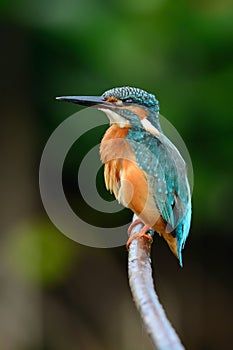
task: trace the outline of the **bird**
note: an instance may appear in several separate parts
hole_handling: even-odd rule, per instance
[[[129,233],[139,221],[143,226],[142,230],[138,233],[130,235],[127,245],[128,248],[133,239],[142,236],[152,242],[151,231],[156,232],[164,238],[172,252],[178,259],[180,266],[183,266],[182,259],[182,251],[190,230],[191,218],[191,196],[187,166],[177,147],[166,137],[161,127],[159,118],[160,114],[159,102],[155,95],[135,87],[126,86],[109,89],[100,96],[60,96],[56,99],[88,107],[93,107],[105,113],[109,119],[110,125],[102,139],[100,146],[100,158],[104,166],[104,175],[106,187],[123,206],[131,209],[138,219],[129,226]]]

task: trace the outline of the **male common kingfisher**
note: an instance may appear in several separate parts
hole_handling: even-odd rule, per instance
[[[151,236],[148,233],[151,228],[158,233],[165,239],[174,255],[178,258],[182,267],[182,257],[181,253],[190,229],[191,213],[191,197],[185,162],[177,149],[163,133],[159,121],[159,103],[154,95],[138,88],[130,87],[120,87],[108,90],[100,96],[62,96],[57,99],[82,105],[95,107],[104,112],[110,120],[111,126],[106,132],[101,142],[100,149],[101,161],[105,164],[104,173],[106,188],[114,193],[117,200],[124,206],[130,208],[144,225],[141,233],[129,237],[128,246],[135,237],[144,236],[151,240]]]

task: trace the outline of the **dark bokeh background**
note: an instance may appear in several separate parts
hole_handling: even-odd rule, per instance
[[[46,141],[54,129],[69,115],[77,111],[77,107],[60,103],[54,100],[54,96],[64,94],[100,94],[111,87],[127,85],[137,86],[156,94],[160,101],[162,114],[174,124],[184,139],[192,157],[195,180],[193,199],[193,224],[184,254],[184,269],[180,268],[163,241],[156,239],[153,249],[154,276],[160,300],[187,348],[191,350],[228,349],[232,348],[232,251],[233,247],[232,228],[232,142],[233,16],[233,9],[229,0],[216,1],[122,0],[109,2],[93,0],[79,1],[72,0],[12,1],[0,1],[1,15],[1,65],[1,189],[0,300],[0,348],[6,350],[56,350],[73,349],[112,350],[116,349],[133,350],[151,349],[132,300],[127,281],[127,253],[125,247],[110,249],[98,249],[82,246],[68,239],[53,227],[44,210],[39,196],[38,173],[40,157]],[[78,200],[73,172],[77,165],[73,156],[66,170],[66,189],[72,200]]]

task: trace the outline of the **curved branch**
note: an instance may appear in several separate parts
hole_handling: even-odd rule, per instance
[[[128,268],[129,282],[133,297],[144,324],[146,331],[150,337],[156,350],[185,350],[179,338],[171,324],[167,318],[163,308],[159,301],[153,284],[151,264],[150,253],[150,243],[145,237],[139,237],[141,238],[134,239],[130,245],[129,249],[128,264]],[[144,224],[139,224],[134,227],[130,235],[141,231]],[[133,221],[137,219],[135,215]]]

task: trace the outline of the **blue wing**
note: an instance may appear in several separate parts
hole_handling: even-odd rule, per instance
[[[153,135],[148,132],[140,130],[138,134],[133,133],[133,139],[129,139],[131,147],[135,152],[137,163],[140,167],[147,175],[155,202],[164,220],[167,224],[167,230],[176,236],[178,254],[181,266],[182,262],[181,251],[184,246],[185,241],[189,233],[191,217],[191,198],[189,185],[187,177],[187,171],[185,162],[177,149],[164,134]]]

